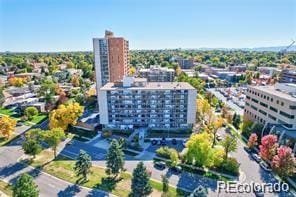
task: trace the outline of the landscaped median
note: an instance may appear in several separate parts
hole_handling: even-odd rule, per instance
[[[54,176],[69,182],[75,184],[77,180],[74,169],[75,160],[63,156],[59,156],[55,159],[53,159],[53,152],[49,150],[45,150],[40,154],[31,162],[29,164],[34,167],[39,168],[43,171]],[[88,182],[81,185],[93,189],[99,189],[113,194],[119,196],[128,196],[130,192],[132,175],[127,172],[122,172],[119,179],[115,181],[111,181],[108,177],[103,167],[96,166],[92,166],[91,169],[92,173],[88,177]],[[154,180],[150,180],[153,190],[152,196],[160,196],[162,193],[162,183],[158,182]],[[189,194],[182,190],[177,189],[170,186],[168,196],[186,196]]]

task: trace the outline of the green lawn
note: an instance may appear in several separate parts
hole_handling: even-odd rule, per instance
[[[9,196],[12,196],[12,189],[11,185],[1,180],[0,181],[0,190],[4,193]]]
[[[39,114],[39,115],[33,117],[33,119],[27,122],[33,122],[31,123],[37,124],[41,122],[42,121],[47,118],[47,115],[43,114]]]
[[[9,116],[13,115],[15,112],[14,111],[10,109],[0,108],[0,114],[3,114]]]
[[[130,193],[131,179],[132,177],[130,173],[124,172],[120,174],[120,178],[116,181],[111,181],[106,174],[104,168],[97,166],[93,166],[91,169],[92,173],[88,177],[89,181],[81,185],[91,188],[95,188],[103,190],[109,192],[118,196],[126,196]],[[65,157],[59,156],[54,160],[50,161],[53,158],[52,151],[46,150],[36,157],[36,159],[30,164],[33,166],[42,168],[42,170],[54,176],[72,183],[76,182],[77,178],[73,169],[75,162],[74,160]],[[151,180],[151,184],[154,188],[152,195],[161,196],[162,184],[156,181]],[[170,187],[169,192],[169,196],[184,196],[189,194],[180,190]]]

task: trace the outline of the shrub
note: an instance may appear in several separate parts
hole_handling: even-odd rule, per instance
[[[38,111],[36,107],[27,107],[24,112],[25,116],[29,119],[27,120],[32,120],[34,116],[38,115]]]
[[[161,147],[156,150],[156,151],[157,156],[164,157],[162,158],[170,159],[170,152],[171,152],[169,147],[165,146],[166,147]]]
[[[228,158],[227,160],[223,162],[221,166],[222,170],[228,172],[232,174],[238,175],[239,173],[239,165],[240,165],[235,158]]]

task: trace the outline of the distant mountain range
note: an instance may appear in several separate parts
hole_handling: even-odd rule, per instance
[[[264,47],[248,48],[198,48],[198,50],[205,50],[203,51],[210,50],[223,50],[227,51],[232,50],[237,50],[252,51],[256,51],[260,52],[267,51],[278,52],[287,48],[287,46],[273,46],[271,47]],[[292,46],[287,50],[290,51],[294,51],[292,52],[296,51],[296,46],[292,45],[294,46]]]

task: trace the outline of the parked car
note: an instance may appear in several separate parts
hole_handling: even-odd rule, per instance
[[[182,141],[182,145],[185,147],[186,147],[187,139],[185,139]]]
[[[161,170],[164,170],[166,166],[165,162],[159,161],[154,163],[154,167]]]
[[[264,191],[263,193],[262,189],[258,189],[260,190],[254,190],[254,193],[256,197],[264,197]]]
[[[260,165],[260,167],[264,170],[268,172],[271,172],[271,169],[267,163],[263,162],[261,162]]]
[[[170,170],[172,173],[176,174],[180,174],[182,172],[182,168],[179,166],[173,166],[175,167],[171,167]]]
[[[23,124],[21,122],[17,122],[16,125],[17,126],[22,126]]]
[[[259,163],[261,160],[261,158],[258,154],[254,153],[250,155],[252,156],[252,157],[255,161]]]
[[[159,141],[161,146],[166,146],[166,142],[165,138],[161,138],[163,139]]]
[[[177,144],[177,140],[176,139],[172,139],[172,144],[175,145]]]
[[[216,135],[216,139],[219,141],[221,141],[222,140],[222,136],[221,135],[217,133]]]
[[[252,152],[252,148],[251,150],[250,148],[245,146],[244,149],[247,153],[251,153]]]
[[[157,145],[157,140],[152,140],[151,143],[153,145]]]

